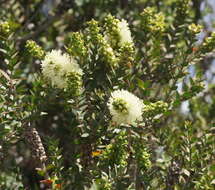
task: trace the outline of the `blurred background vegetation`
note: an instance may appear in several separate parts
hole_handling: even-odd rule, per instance
[[[44,179],[44,175],[39,175],[35,169],[37,165],[31,157],[29,148],[23,139],[21,125],[29,113],[34,113],[30,119],[33,125],[39,132],[48,156],[53,164],[51,171],[57,174],[65,189],[78,190],[90,188],[93,179],[88,174],[80,171],[76,162],[81,153],[89,155],[92,151],[90,139],[79,141],[77,134],[77,123],[74,117],[76,113],[71,112],[59,96],[55,96],[57,92],[48,92],[49,96],[44,97],[42,93],[40,81],[35,80],[40,74],[40,60],[32,57],[26,51],[25,45],[27,40],[33,40],[47,51],[54,49],[65,49],[71,41],[71,34],[87,27],[86,22],[94,19],[102,22],[107,15],[111,14],[119,18],[123,18],[128,21],[140,58],[147,51],[156,51],[156,44],[147,40],[153,39],[153,35],[148,34],[139,27],[140,15],[146,7],[154,7],[156,11],[164,13],[166,25],[176,29],[167,31],[174,38],[172,42],[176,48],[169,47],[168,52],[175,52],[180,58],[179,48],[183,49],[186,45],[184,39],[188,38],[185,30],[181,31],[179,25],[182,29],[184,24],[194,23],[203,25],[203,30],[198,36],[197,45],[202,43],[211,33],[214,29],[215,2],[207,0],[192,0],[186,8],[188,13],[180,16],[179,12],[188,1],[184,0],[0,0],[0,20],[9,22],[13,34],[5,50],[3,41],[0,48],[9,52],[6,57],[3,51],[0,52],[0,69],[4,71],[11,70],[15,79],[19,76],[15,84],[9,84],[17,86],[18,90],[14,96],[17,100],[16,107],[11,108],[10,114],[5,115],[1,109],[0,127],[5,129],[0,131],[0,189],[4,190],[21,189],[48,189],[48,181],[41,183],[40,181]],[[214,54],[210,53],[197,63],[189,66],[180,82],[175,83],[171,79],[171,72],[155,65],[159,61],[169,61],[168,57],[160,57],[155,61],[146,74],[138,75],[141,79],[136,85],[142,86],[142,99],[149,102],[154,102],[161,100],[168,102],[173,94],[169,89],[177,91],[181,93],[191,91],[185,95],[183,99],[174,103],[178,106],[161,118],[152,122],[153,126],[145,129],[147,146],[151,155],[152,168],[144,173],[141,178],[144,183],[136,187],[136,189],[177,189],[190,190],[194,189],[211,190],[215,189],[215,140],[214,136],[215,130],[215,90],[214,81],[215,67]],[[99,189],[128,189],[127,178],[118,179],[117,176],[106,177],[97,183],[102,184],[112,183],[108,179],[114,180],[116,184],[111,187],[104,186]],[[189,89],[195,85],[191,82],[195,77],[206,86],[204,90]],[[0,95],[8,98],[8,105],[10,105],[10,93],[13,94],[13,87],[10,92]],[[6,59],[13,61],[12,66],[4,64]],[[185,52],[190,55],[195,49],[189,49]],[[96,164],[97,159],[87,164]],[[144,62],[142,67],[149,67]],[[110,137],[102,141],[109,141]],[[178,58],[174,57],[176,63]],[[26,94],[30,96],[24,98]],[[159,36],[154,35],[155,39]],[[15,65],[16,69],[11,68]],[[98,187],[92,186],[92,189]]]

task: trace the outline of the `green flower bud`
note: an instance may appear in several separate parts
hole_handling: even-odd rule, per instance
[[[155,9],[150,7],[148,7],[144,9],[145,10],[141,13],[142,19],[142,24],[144,29],[149,32],[156,33],[163,33],[165,29],[165,18],[163,14],[164,13],[156,13]]]
[[[168,104],[162,101],[158,101],[154,103],[145,104],[144,108],[143,109],[143,116],[146,118],[155,118],[155,117],[168,111],[168,106],[169,108]]]
[[[215,46],[215,32],[213,32],[210,37],[207,37],[203,43],[199,50],[200,51],[203,53],[207,53],[213,50]]]
[[[132,44],[128,43],[125,44],[120,48],[119,53],[120,51],[119,57],[119,61],[120,65],[126,65],[127,67],[131,67],[132,63],[133,65],[134,59],[134,46]]]
[[[87,49],[84,42],[83,38],[84,38],[82,33],[78,32],[73,32],[69,37],[69,44],[67,49],[69,53],[73,55],[74,56],[86,56],[87,52]]]
[[[197,25],[193,23],[192,24],[188,26],[188,28],[193,35],[195,35],[201,32],[203,27],[202,25]]]
[[[115,55],[114,51],[113,50],[109,44],[104,40],[102,44],[101,42],[101,47],[100,52],[105,62],[107,62],[109,65],[114,67],[117,66],[118,59],[117,58]]]
[[[125,100],[121,99],[117,98],[119,99],[115,99],[112,105],[113,105],[114,109],[119,112],[125,114],[129,113],[128,112],[127,105],[126,107],[127,102]]]
[[[98,47],[98,51],[100,55],[104,62],[106,62],[108,66],[112,66],[113,67],[117,66],[117,62],[118,60],[116,56],[115,55],[114,51],[110,45],[107,41],[107,39],[101,34],[100,33],[100,27],[98,26],[98,22],[94,20],[88,22],[88,29],[89,41],[96,47]]]
[[[79,73],[73,72],[69,72],[71,73],[67,74],[67,91],[71,94],[73,95],[71,96],[76,96],[80,95],[82,88],[82,77]]]
[[[144,145],[138,141],[137,140],[134,144],[134,148],[135,152],[134,154],[137,161],[137,163],[141,170],[146,170],[152,167],[150,166],[152,165],[150,159],[150,155]]]
[[[186,17],[189,12],[189,8],[190,4],[189,6],[190,0],[181,0],[183,1],[179,1],[178,3],[177,10],[177,14],[176,12],[177,16],[176,19],[181,20],[182,20]]]
[[[100,30],[99,23],[93,19],[87,23],[88,25],[88,33],[90,37],[90,41],[92,42],[96,42],[95,43],[99,41],[100,41],[101,35],[100,33],[99,35]]]
[[[105,19],[105,27],[106,35],[112,46],[116,46],[120,39],[119,34],[119,30],[118,25],[120,21],[111,15],[109,14]]]
[[[129,29],[127,21],[123,19],[121,20],[116,19],[116,18],[111,15],[108,15],[105,19],[105,32],[106,37],[110,43],[112,47],[118,47],[122,46],[127,43],[133,44],[133,41],[131,35],[130,29]]]
[[[127,160],[128,156],[127,147],[128,143],[127,136],[125,131],[121,131],[116,137],[114,143],[109,144],[103,152],[100,158],[101,160],[101,164],[103,165],[107,165],[112,167],[115,165],[117,165],[121,167],[126,167],[127,165]]]
[[[42,47],[38,45],[35,41],[31,40],[29,40],[27,41],[25,46],[30,55],[34,57],[39,59],[43,59],[45,55],[45,53],[42,48]]]
[[[10,34],[11,30],[9,22],[5,21],[4,22],[0,22],[0,34],[4,36],[8,36]]]

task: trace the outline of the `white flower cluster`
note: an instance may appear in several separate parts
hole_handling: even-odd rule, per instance
[[[132,37],[131,36],[131,32],[128,26],[128,24],[126,20],[122,19],[117,25],[118,25],[119,34],[120,38],[120,45],[124,45],[126,43],[133,43]]]
[[[67,84],[68,76],[72,73],[76,73],[80,75],[84,74],[83,73],[82,70],[79,66],[74,59],[67,54],[61,52],[63,51],[59,50],[51,50],[53,51],[47,53],[43,61],[42,62],[42,72],[44,76],[47,80],[51,82],[52,86],[55,87],[62,89],[63,89],[67,88]]]
[[[112,119],[115,123],[119,125],[122,124],[135,124],[135,122],[143,120],[142,119],[142,110],[144,105],[142,101],[137,97],[131,93],[125,90],[117,90],[113,92],[112,92],[108,102],[108,106],[110,111],[111,116],[112,114]]]

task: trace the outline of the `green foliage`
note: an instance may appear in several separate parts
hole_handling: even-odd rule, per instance
[[[16,172],[17,173],[13,172],[15,173],[1,173],[0,178],[0,188],[3,189],[7,190],[14,189],[20,189],[20,190],[24,188],[24,187],[22,183],[21,175]]]
[[[208,33],[201,42],[197,36],[206,29],[195,23],[201,23],[197,14],[200,9],[194,6],[197,1],[186,0],[150,1],[145,0],[125,1],[92,1],[88,0],[48,3],[44,1],[9,0],[0,5],[0,145],[0,189],[54,189],[103,190],[138,190],[145,189],[149,190],[166,189],[185,190],[183,189],[213,190],[215,183],[214,153],[215,141],[214,137],[215,91],[214,84],[205,77],[210,68],[211,58],[215,45],[215,33]],[[142,117],[135,120],[134,124],[127,124],[113,121],[112,116],[119,113],[128,120],[135,118],[137,113],[131,107],[136,99],[140,101],[137,107],[143,104]],[[115,98],[110,111],[110,98],[115,90],[123,89],[131,93],[126,98]],[[186,113],[183,107],[185,101],[188,105]],[[46,62],[49,68],[44,72]],[[195,70],[190,72],[191,67]]]
[[[148,103],[148,104],[146,103],[144,107],[143,113],[145,118],[150,119],[148,118],[153,119],[154,117],[158,117],[160,116],[168,111],[168,104],[162,101],[158,101],[154,103]]]
[[[106,149],[102,152],[101,158],[101,162],[105,163],[105,166],[108,167],[114,167],[114,165],[117,165],[119,167],[126,167],[127,164],[126,159],[128,158],[128,154],[126,148],[128,144],[128,140],[126,138],[126,134],[124,130],[117,135],[111,144],[107,145]]]

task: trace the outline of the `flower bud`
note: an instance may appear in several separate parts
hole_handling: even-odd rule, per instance
[[[117,19],[111,15],[108,15],[105,19],[105,26],[106,36],[108,40],[113,47],[118,47],[122,46],[127,43],[133,44],[133,41],[131,35],[130,29],[129,29],[127,21],[123,19],[121,21],[118,19]]]
[[[156,33],[160,33],[160,34],[164,32],[166,26],[165,25],[165,18],[163,14],[164,13],[156,13],[155,9],[150,7],[146,7],[143,12],[141,14],[142,18],[141,22],[142,21],[143,28],[148,32]]]
[[[213,32],[210,37],[207,37],[203,43],[202,46],[201,45],[199,51],[201,51],[203,53],[207,53],[213,50],[215,46],[215,32]]]
[[[83,34],[79,32],[73,32],[69,37],[69,44],[67,49],[70,54],[74,56],[85,56],[87,53],[87,49],[84,42],[83,38]]]
[[[8,36],[10,34],[11,30],[11,28],[9,22],[5,21],[4,22],[0,22],[0,34],[4,36]]]
[[[35,41],[31,40],[29,40],[27,41],[25,46],[30,55],[36,58],[41,59],[44,57],[45,53],[42,48],[42,47],[38,45]]]
[[[197,25],[193,23],[192,24],[188,26],[188,28],[193,35],[195,35],[201,32],[203,27],[202,25]]]

